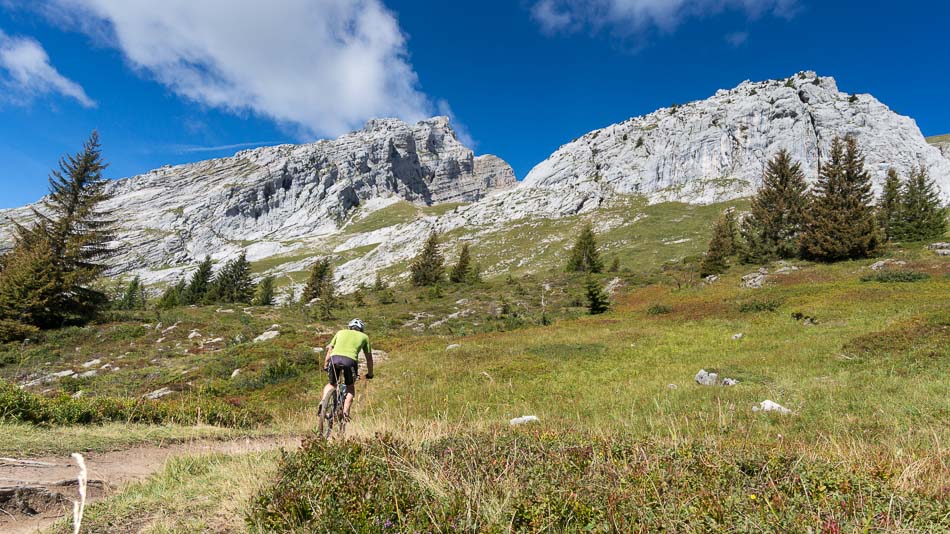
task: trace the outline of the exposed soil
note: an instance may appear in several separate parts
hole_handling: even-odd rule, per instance
[[[35,532],[72,513],[72,503],[79,498],[77,479],[79,469],[71,457],[52,457],[28,459],[0,458],[0,532],[14,534]],[[274,449],[279,447],[294,448],[299,446],[300,438],[269,438],[255,439],[246,438],[238,440],[224,441],[203,440],[164,446],[146,446],[105,453],[91,453],[84,456],[88,472],[87,504],[110,494],[126,484],[143,479],[160,470],[170,457],[212,453],[236,454]]]

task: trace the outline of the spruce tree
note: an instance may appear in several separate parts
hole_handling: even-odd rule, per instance
[[[885,240],[889,240],[894,239],[896,230],[900,220],[901,202],[901,183],[897,171],[893,168],[889,168],[886,177],[884,184],[881,198],[878,205],[878,220]]]
[[[45,238],[40,237],[28,245],[21,241],[17,241],[13,249],[5,255],[4,268],[0,276],[0,320],[8,321],[40,328],[50,328],[62,326],[63,316],[58,306],[62,303],[63,281],[52,246]]]
[[[946,231],[947,227],[946,212],[941,206],[939,194],[934,183],[929,177],[925,169],[921,168],[914,171],[904,186],[900,201],[899,221],[895,229],[896,238],[905,241],[918,241],[941,238]]]
[[[301,296],[301,301],[305,304],[317,299],[321,299],[327,287],[332,287],[333,270],[329,258],[322,258],[315,263],[312,267],[308,281]]]
[[[829,161],[822,166],[821,172],[812,192],[809,208],[806,212],[805,221],[800,243],[801,253],[805,258],[827,262],[868,257],[875,252],[881,241],[878,222],[872,202],[871,177],[864,167],[864,158],[853,136],[849,136],[843,141],[839,138],[834,138]]]
[[[418,287],[435,285],[442,280],[444,272],[444,258],[438,247],[438,234],[433,231],[428,237],[422,249],[410,266],[411,277],[411,281],[413,285]]]
[[[588,276],[586,283],[586,293],[587,295],[589,314],[594,315],[603,313],[609,310],[609,299],[603,288],[597,280],[593,276]]]
[[[141,282],[139,277],[135,276],[126,286],[118,300],[115,303],[115,308],[121,310],[133,310],[144,309],[147,303],[145,293],[145,289]]]
[[[162,309],[168,309],[185,304],[184,298],[187,287],[186,281],[182,278],[174,285],[167,288],[162,294],[158,301],[157,306]]]
[[[596,238],[590,223],[587,223],[583,228],[571,250],[569,259],[566,270],[569,272],[576,272],[599,273],[603,271],[603,263],[600,257],[596,242]]]
[[[49,193],[42,201],[40,209],[32,209],[36,223],[28,227],[15,224],[17,246],[29,249],[39,248],[33,259],[50,256],[50,262],[45,268],[44,278],[50,278],[50,284],[43,292],[52,291],[57,294],[43,325],[34,325],[46,328],[71,323],[83,323],[93,318],[108,302],[106,295],[92,286],[107,267],[104,263],[113,253],[108,244],[114,239],[113,230],[114,222],[109,217],[109,213],[99,208],[102,203],[111,198],[108,188],[108,181],[101,176],[107,165],[102,158],[97,132],[93,132],[79,153],[63,157],[49,176]]]
[[[273,306],[275,298],[274,276],[266,276],[258,283],[255,297],[254,304],[258,306]]]
[[[615,256],[613,259],[609,269],[608,268],[608,272],[612,273],[616,273],[620,271],[620,262],[619,258]]]
[[[375,276],[373,287],[373,292],[379,292],[387,289],[387,285],[382,279],[378,271]]]
[[[242,252],[240,256],[227,262],[223,268],[216,274],[209,290],[205,297],[205,301],[212,302],[235,303],[251,303],[254,296],[254,288],[250,274],[250,265],[246,258],[246,253]]]
[[[469,244],[465,243],[462,247],[460,253],[457,263],[453,268],[450,274],[450,281],[454,283],[466,283],[470,281],[472,270]]]
[[[737,228],[734,211],[729,208],[719,216],[713,228],[713,233],[708,245],[707,250],[700,263],[700,276],[704,277],[723,273],[729,267],[729,260],[737,251]]]
[[[197,270],[192,274],[186,287],[180,294],[180,303],[183,305],[197,304],[203,301],[210,287],[213,274],[213,264],[210,256],[207,256],[199,265]]]
[[[799,235],[802,227],[807,201],[806,193],[807,185],[799,163],[793,162],[789,153],[783,149],[767,163],[762,184],[752,201],[750,215],[743,220],[741,233],[744,243],[742,258],[746,263],[764,263],[776,258],[791,258],[797,255]]]

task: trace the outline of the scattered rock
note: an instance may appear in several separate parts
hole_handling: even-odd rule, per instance
[[[755,412],[776,412],[785,415],[791,414],[793,412],[791,410],[780,405],[770,400],[765,400],[756,405],[751,408]]]
[[[156,339],[156,344],[160,344],[164,342],[165,341],[165,337],[160,337],[157,341]]]
[[[150,400],[155,400],[161,398],[170,394],[174,393],[174,391],[166,387],[164,387],[157,390],[151,392],[144,395],[144,397]]]
[[[163,323],[162,322],[158,322],[155,327],[156,332],[157,331],[159,331],[162,329],[163,325]]]
[[[268,330],[257,337],[253,340],[255,344],[256,343],[268,341],[276,338],[279,336],[279,332],[274,330]]]
[[[609,281],[605,288],[605,292],[610,295],[613,295],[616,291],[624,286],[623,280],[617,277]]]
[[[741,286],[747,288],[760,288],[766,283],[768,271],[763,267],[757,271],[746,275],[741,278]]]
[[[164,335],[170,332],[176,330],[180,323],[180,321],[179,321],[168,327],[163,330],[162,331],[163,336]]]
[[[93,377],[97,375],[97,370],[91,370],[78,374],[79,378],[84,378]]]
[[[886,260],[881,260],[874,263],[868,267],[872,270],[876,271],[884,269],[890,266],[903,266],[907,264],[906,261],[890,259],[884,259]]]
[[[678,387],[676,384],[671,383],[667,385],[667,388],[671,390],[675,390],[679,388]]]
[[[101,364],[101,359],[97,358],[86,362],[82,364],[82,367],[87,368]]]
[[[718,374],[708,372],[702,369],[695,375],[694,379],[697,384],[705,386],[712,386],[717,384],[718,378]]]
[[[459,344],[451,344],[446,347],[447,352],[449,350],[454,350],[459,348],[462,346]]]
[[[931,244],[927,246],[928,249],[933,250],[950,250],[950,242],[937,242]]]
[[[315,347],[311,350],[315,353],[322,353],[324,350],[324,348],[320,347]]]
[[[720,277],[717,275],[710,275],[704,278],[706,283],[710,284],[714,283],[719,280]]]
[[[732,378],[724,378],[722,381],[722,385],[725,386],[734,386],[738,384],[738,381]]]
[[[232,373],[231,374],[230,378],[233,379],[239,375],[243,369],[239,368],[238,369],[234,369]]]
[[[193,330],[188,336],[189,341],[190,340],[202,337],[202,333],[201,335],[197,330]]]
[[[218,308],[220,309],[216,309],[216,313],[228,313],[226,314],[234,313],[234,310],[232,309],[224,309]]]
[[[739,340],[743,338],[745,334],[741,333],[736,333],[730,338],[733,340]]]
[[[529,415],[514,418],[509,421],[510,426],[517,426],[537,422],[541,422],[537,416]]]
[[[208,344],[214,344],[224,342],[224,338],[218,337],[219,338],[210,339],[212,340],[205,342]]]
[[[81,398],[84,394],[85,393],[81,390],[79,390],[77,391],[70,396],[75,399]]]

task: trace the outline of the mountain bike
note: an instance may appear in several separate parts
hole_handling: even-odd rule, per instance
[[[343,437],[346,425],[348,421],[344,416],[343,410],[347,392],[347,385],[343,383],[342,370],[336,366],[330,364],[328,370],[332,369],[338,385],[326,394],[320,404],[319,414],[320,414],[317,433],[322,439],[329,439],[335,428],[339,437]],[[360,379],[357,373],[356,380]]]

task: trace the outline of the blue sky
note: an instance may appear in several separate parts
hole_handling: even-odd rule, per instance
[[[449,112],[479,153],[494,153],[510,162],[520,178],[562,144],[588,131],[671,104],[700,99],[744,81],[783,77],[805,69],[836,77],[842,91],[872,93],[897,112],[914,117],[926,136],[950,132],[950,63],[945,52],[950,7],[944,2],[893,2],[786,0],[495,0],[440,2],[416,0],[282,0],[268,3],[249,0],[47,0],[43,2],[0,0],[0,209],[36,201],[46,190],[46,174],[63,153],[75,151],[92,129],[99,129],[111,177],[125,177],[164,165],[230,155],[244,146],[309,141],[355,129],[372,116],[399,116],[409,120]]]

